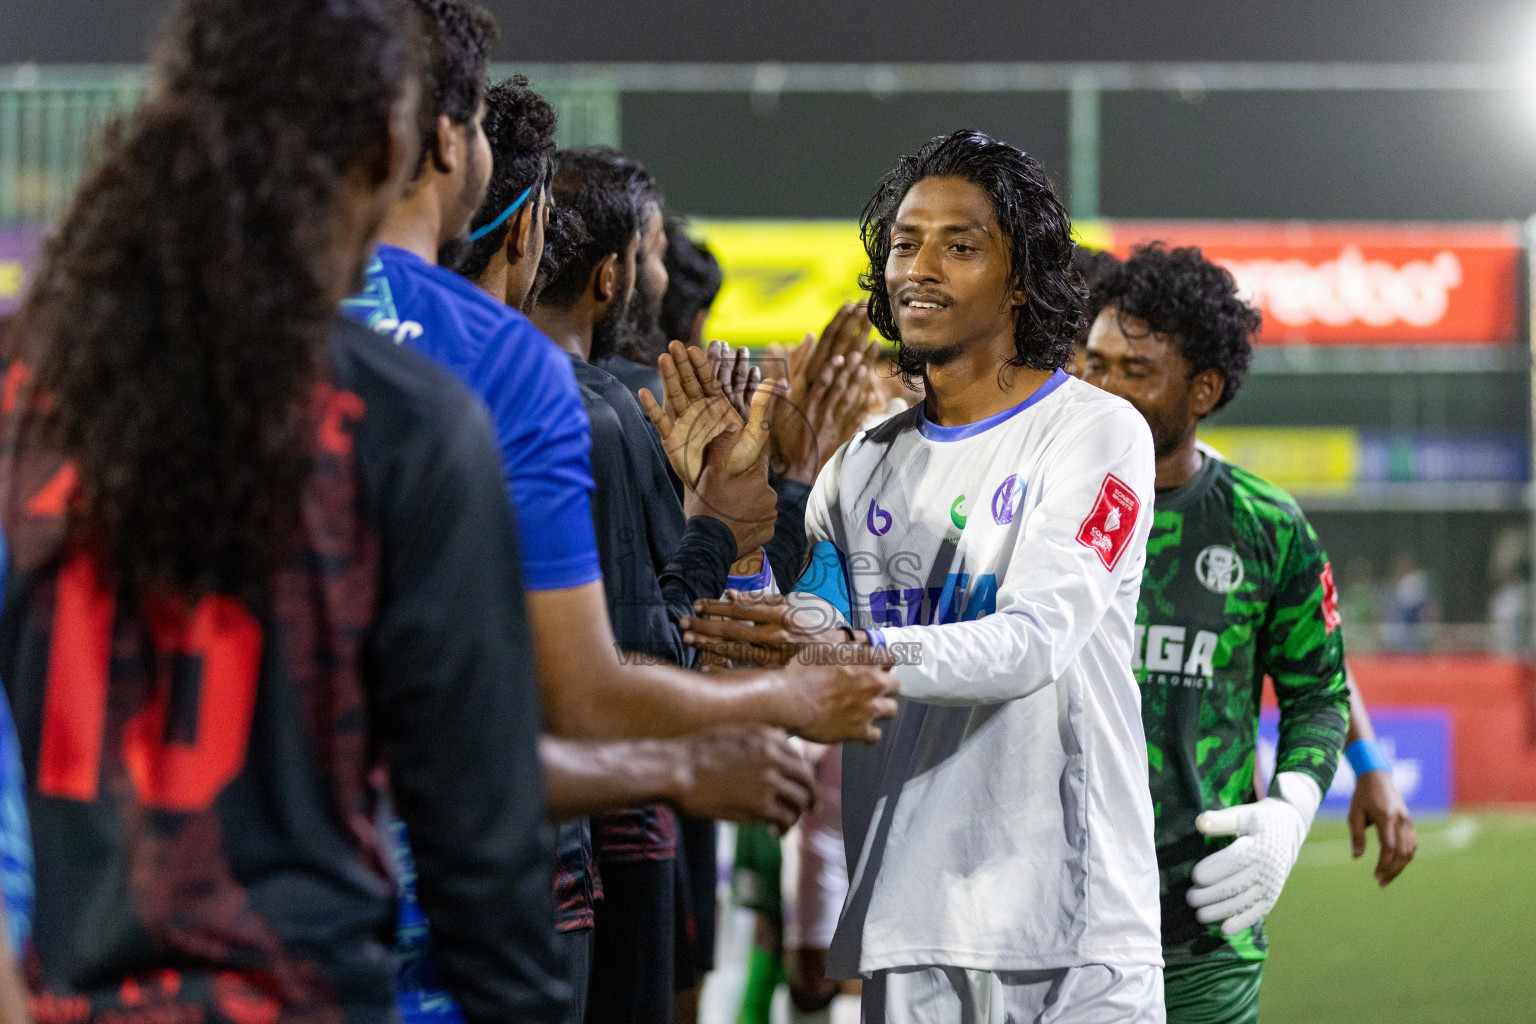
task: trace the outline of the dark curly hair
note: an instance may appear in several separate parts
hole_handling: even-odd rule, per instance
[[[642,165],[609,147],[593,146],[559,151],[551,183],[558,230],[552,231],[545,251],[551,256],[551,271],[538,301],[560,309],[572,306],[588,283],[595,267],[610,254],[622,254],[641,228],[641,218],[647,203],[660,201],[654,182]]]
[[[1145,321],[1151,332],[1172,339],[1188,364],[1190,377],[1212,368],[1224,377],[1224,390],[1213,411],[1230,402],[1245,380],[1252,358],[1252,338],[1261,330],[1261,314],[1238,297],[1235,280],[1228,270],[1205,259],[1199,247],[1166,248],[1160,241],[1134,247],[1129,257],[1107,275],[1094,290],[1102,308],[1114,308],[1120,317],[1123,331],[1125,316]]]
[[[529,187],[535,190],[524,203],[531,211],[537,204],[537,193],[548,187],[553,166],[557,115],[551,103],[529,88],[526,77],[516,76],[492,87],[486,94],[484,129],[493,155],[493,167],[484,202],[471,221],[471,233],[496,219]],[[485,271],[494,255],[505,246],[512,218],[478,240],[464,242],[446,263],[449,267],[469,279],[478,279]]]
[[[1078,245],[1074,250],[1072,260],[1087,289],[1088,299],[1084,312],[1084,321],[1076,337],[1076,344],[1085,344],[1094,321],[1104,307],[1102,282],[1119,267],[1120,261],[1110,252]]]
[[[1017,317],[1015,331],[1016,355],[1008,364],[1047,371],[1059,368],[1069,360],[1073,341],[1082,324],[1088,295],[1072,262],[1073,247],[1070,217],[1051,187],[1041,163],[1026,153],[972,129],[930,139],[916,154],[904,156],[881,181],[862,213],[861,234],[870,265],[859,284],[870,293],[868,316],[883,336],[898,343],[898,363],[902,363],[899,332],[884,277],[891,246],[891,227],[899,205],[916,182],[933,177],[957,177],[972,183],[986,192],[1010,249],[1010,273],[1014,283],[1028,298]]]
[[[667,339],[685,340],[691,331],[698,312],[710,309],[723,284],[723,274],[719,263],[708,247],[689,237],[685,223],[681,218],[671,217],[666,221],[667,250],[663,259],[669,276],[668,288],[662,302],[659,321],[661,329]]]
[[[580,217],[574,210],[562,207],[551,200],[549,219],[545,229],[543,250],[532,290],[527,303],[529,309],[536,307],[542,299],[543,292],[551,280],[558,276],[566,261],[570,260],[588,244],[588,235]]]
[[[487,91],[489,51],[499,34],[494,17],[482,7],[466,0],[411,0],[420,17],[416,19],[423,38],[422,99],[419,110],[419,124],[422,140],[431,140],[435,135],[438,119],[446,115],[454,125],[467,126],[472,122]],[[429,148],[424,146],[418,171],[425,166]]]
[[[86,179],[58,230],[45,243],[34,286],[19,318],[17,357],[33,368],[38,396],[16,430],[62,452],[76,463],[80,489],[70,525],[72,536],[97,548],[118,584],[133,594],[162,585],[194,597],[211,590],[254,599],[290,550],[310,461],[309,406],[324,373],[324,354],[340,301],[355,288],[363,253],[349,261],[337,257],[348,178],[359,171],[380,182],[388,175],[390,110],[416,76],[418,48],[401,7],[389,0],[183,0],[157,53],[155,89],[129,120],[109,133],[101,167]]]

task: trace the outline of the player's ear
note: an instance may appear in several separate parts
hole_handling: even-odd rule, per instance
[[[619,277],[618,254],[609,254],[594,268],[592,284],[594,298],[605,303],[613,301],[616,296]]]
[[[451,174],[465,161],[467,147],[467,141],[461,127],[455,125],[447,115],[441,115],[437,120],[433,137],[429,140],[431,147],[431,156],[434,169],[443,174]]]
[[[1009,298],[1009,303],[1011,308],[1016,309],[1023,307],[1028,301],[1028,295],[1022,284],[1015,282],[1016,286],[1012,291]]]
[[[1225,377],[1215,368],[1208,368],[1195,375],[1191,382],[1191,408],[1198,418],[1203,418],[1211,412],[1220,400],[1225,391]]]
[[[389,114],[386,152],[380,181],[401,190],[413,179],[419,167],[422,147],[428,142],[421,137],[418,121],[418,105],[420,101],[420,84],[412,78],[391,106]]]
[[[535,223],[539,213],[533,203],[526,203],[515,213],[509,228],[506,252],[509,263],[517,263],[530,250]]]

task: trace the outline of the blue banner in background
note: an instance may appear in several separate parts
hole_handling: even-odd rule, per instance
[[[1430,482],[1485,481],[1523,482],[1528,479],[1529,445],[1523,434],[1503,434],[1443,435],[1363,432],[1360,437],[1359,458],[1359,481],[1364,482]]]
[[[1452,796],[1452,768],[1451,715],[1447,709],[1427,708],[1400,709],[1371,709],[1370,717],[1381,748],[1391,762],[1394,780],[1409,809],[1416,813],[1444,813],[1450,809]],[[1347,814],[1355,783],[1355,775],[1347,761],[1341,756],[1337,773],[1322,805],[1321,814],[1340,816]],[[1261,715],[1258,744],[1259,773],[1266,787],[1274,769],[1278,736],[1278,711],[1266,710]]]

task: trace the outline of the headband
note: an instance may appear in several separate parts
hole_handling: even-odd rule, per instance
[[[499,228],[523,203],[533,191],[534,186],[531,186],[520,195],[494,220],[475,231],[468,237],[471,242],[477,241]]]

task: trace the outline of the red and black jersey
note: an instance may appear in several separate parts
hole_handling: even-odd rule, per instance
[[[13,705],[27,773],[37,884],[33,951],[27,966],[39,1024],[244,1024],[386,1022],[394,1018],[395,893],[377,810],[385,779],[414,843],[419,901],[431,919],[445,983],[471,1023],[560,1020],[568,993],[553,936],[549,867],[554,854],[537,754],[539,711],[515,531],[485,413],[454,381],[423,359],[351,323],[337,323],[329,351],[330,372],[312,396],[313,469],[303,492],[301,538],[262,600],[249,605],[216,594],[192,604],[168,596],[131,600],[114,593],[94,556],[71,545],[65,519],[76,484],[72,465],[32,440],[26,368],[11,364],[0,401],[0,513],[9,555],[0,636],[0,674]]]

